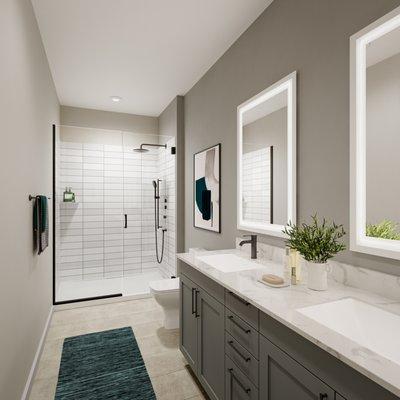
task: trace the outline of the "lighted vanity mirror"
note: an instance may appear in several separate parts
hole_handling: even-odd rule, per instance
[[[282,229],[289,221],[296,222],[296,72],[294,72],[278,82],[239,106],[237,110],[237,143],[238,147],[237,196],[237,223],[238,229],[264,234],[283,237]]]
[[[400,259],[400,89],[400,7],[351,37],[351,164],[351,250],[376,255]]]

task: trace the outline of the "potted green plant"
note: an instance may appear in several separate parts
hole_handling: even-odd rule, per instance
[[[315,290],[327,290],[327,261],[341,251],[345,250],[346,246],[339,240],[346,234],[342,225],[338,225],[334,222],[328,223],[324,217],[321,224],[318,220],[317,215],[313,215],[311,224],[304,223],[300,225],[290,223],[285,227],[283,231],[288,237],[287,242],[287,246],[292,249],[297,250],[307,262],[308,276],[308,288]]]

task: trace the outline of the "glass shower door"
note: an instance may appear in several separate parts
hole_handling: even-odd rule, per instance
[[[123,249],[124,267],[124,277],[131,277],[141,272],[141,264],[142,260],[141,247],[141,218],[142,208],[141,199],[141,155],[133,151],[134,145],[134,136],[128,133],[124,133],[124,165],[123,178],[124,188],[123,193],[124,215],[125,222],[124,227]],[[129,283],[135,282],[131,279],[125,281]],[[126,289],[129,291],[129,287]]]
[[[124,236],[124,199],[123,195],[124,191],[124,165],[122,139],[122,135],[120,144],[104,146],[104,279],[123,278],[124,267],[123,263],[124,259],[123,240]]]
[[[55,138],[55,155],[54,172],[56,179],[54,191],[56,195],[56,252],[54,282],[55,304],[121,295],[121,279],[123,272],[123,234],[122,230],[123,196],[123,157],[121,132],[62,126],[57,128]],[[63,201],[63,192],[67,186],[75,193],[76,203],[67,203]]]

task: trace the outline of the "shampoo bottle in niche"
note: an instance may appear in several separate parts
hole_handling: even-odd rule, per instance
[[[72,191],[72,188],[67,186],[63,194],[63,201],[66,202],[75,202],[75,195]]]

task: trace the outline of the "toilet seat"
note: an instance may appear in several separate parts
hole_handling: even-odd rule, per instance
[[[178,292],[179,290],[179,278],[174,278],[172,279],[164,279],[155,281],[151,281],[149,284],[150,289],[155,293],[161,294],[165,293],[169,293]]]

